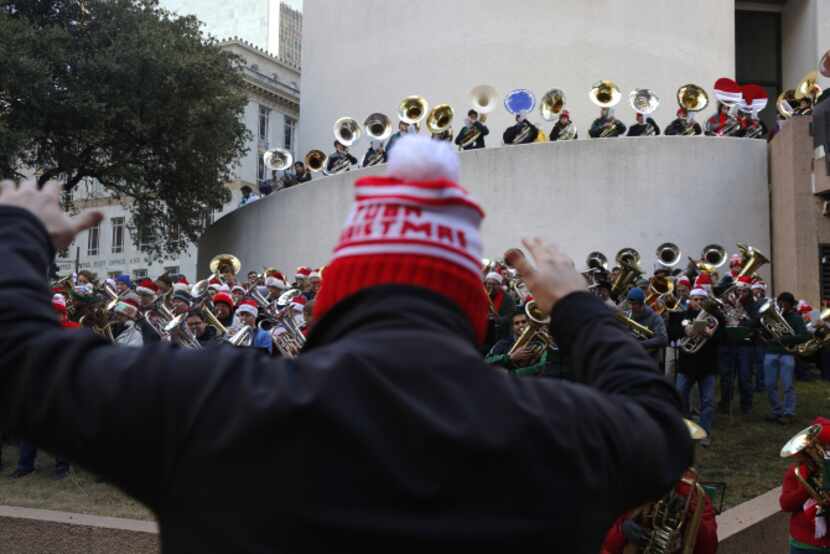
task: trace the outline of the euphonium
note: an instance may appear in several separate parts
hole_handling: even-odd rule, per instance
[[[247,325],[242,325],[238,331],[237,331],[231,336],[225,339],[231,345],[238,347],[250,347],[253,343],[254,331],[252,327]]]
[[[645,546],[636,548],[635,552],[646,554],[673,554],[677,552],[684,554],[693,554],[704,509],[706,492],[699,483],[697,472],[692,468],[688,468],[680,481],[688,486],[688,494],[680,495],[674,488],[656,503],[650,504],[635,516],[638,522],[644,529],[647,537]]]
[[[530,365],[536,362],[548,348],[552,346],[553,341],[548,331],[548,326],[550,322],[550,317],[544,314],[537,306],[535,301],[531,300],[525,304],[525,311],[528,321],[528,325],[522,333],[516,340],[507,355],[511,355],[521,348],[528,347],[532,351],[533,357]]]
[[[758,310],[758,314],[760,322],[765,331],[776,341],[788,336],[794,336],[796,333],[780,312],[774,299],[767,299]],[[798,347],[787,347],[786,350],[791,351],[795,351]]]
[[[719,321],[714,314],[717,309],[717,305],[713,300],[707,299],[703,303],[699,312],[693,321],[685,320],[681,324],[685,332],[686,326],[693,325],[697,321],[706,321],[709,328],[716,330],[719,325]],[[685,336],[678,341],[680,349],[689,354],[693,354],[699,351],[708,340],[709,336],[702,334],[693,336]]]
[[[822,430],[822,425],[814,424],[804,429],[792,437],[784,446],[781,451],[780,456],[784,458],[795,456],[801,453],[805,455],[808,470],[806,474],[802,473],[800,465],[795,468],[795,476],[809,494],[819,506],[830,506],[830,483],[824,483],[824,466],[830,454],[819,441],[818,437]]]
[[[623,248],[617,254],[615,258],[616,263],[620,268],[620,272],[612,285],[611,294],[612,298],[618,298],[623,295],[639,276],[643,273],[639,265],[640,259],[639,253],[634,248]]]
[[[586,265],[587,269],[581,273],[591,289],[597,285],[596,273],[598,273],[607,271],[608,265],[606,256],[602,252],[594,251],[589,253],[586,259]]]

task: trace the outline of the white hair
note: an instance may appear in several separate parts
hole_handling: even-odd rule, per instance
[[[387,176],[414,181],[429,181],[441,179],[445,179],[458,183],[460,175],[459,160],[458,155],[448,142],[433,140],[425,136],[413,135],[405,135],[395,142],[389,154]]]

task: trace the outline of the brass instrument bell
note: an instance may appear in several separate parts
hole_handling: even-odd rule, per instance
[[[308,152],[304,158],[304,162],[306,166],[312,172],[318,172],[324,169],[328,158],[324,152],[318,149],[313,149]]]
[[[381,141],[385,140],[392,134],[392,127],[390,118],[384,114],[380,113],[373,113],[365,119],[363,126],[369,139]]]
[[[293,155],[287,149],[281,148],[275,148],[265,152],[263,155],[263,161],[266,168],[273,171],[282,171],[290,167],[293,162]]]
[[[741,243],[737,243],[737,247],[741,253],[742,259],[742,267],[736,278],[744,276],[751,276],[755,274],[760,267],[770,262],[770,261],[762,252],[751,246]]]
[[[224,273],[223,268],[230,268],[235,275],[238,274],[241,269],[241,261],[236,256],[229,254],[220,254],[213,257],[209,264],[209,268],[212,274],[217,275]]]
[[[814,70],[807,73],[795,89],[795,97],[798,101],[804,98],[809,98],[813,104],[817,98],[822,92],[822,88],[817,82],[818,76],[817,72]]]
[[[399,120],[411,125],[417,124],[426,117],[429,109],[429,104],[423,96],[413,95],[405,98],[399,103],[398,116]]]
[[[448,104],[439,104],[432,109],[429,114],[426,121],[426,126],[429,132],[433,134],[440,134],[451,128],[451,124],[454,116],[454,109]]]
[[[602,252],[594,251],[589,253],[586,259],[586,266],[591,270],[608,270],[608,263],[607,258]]]
[[[677,101],[680,107],[685,109],[689,112],[699,112],[706,108],[709,102],[708,95],[703,88],[697,85],[689,83],[680,87],[677,92]]]
[[[621,99],[621,93],[619,88],[613,81],[607,80],[602,80],[595,83],[589,93],[589,97],[592,103],[602,108],[610,108],[618,104]]]
[[[788,89],[779,94],[776,103],[776,107],[779,114],[786,119],[792,117],[794,114],[797,103],[794,89]]]
[[[483,116],[488,113],[494,110],[497,104],[498,97],[498,93],[494,87],[487,85],[480,85],[475,87],[470,91],[471,103],[471,108]]]
[[[720,245],[716,244],[711,244],[704,247],[701,253],[699,260],[692,260],[696,265],[698,269],[709,272],[711,273],[726,262],[727,258],[726,250]]]
[[[660,99],[652,90],[643,88],[644,89],[635,89],[630,92],[629,97],[629,101],[630,105],[635,112],[645,115],[647,115],[655,111],[660,106]]]
[[[554,88],[544,94],[540,102],[540,112],[543,119],[547,121],[558,119],[565,105],[566,99],[564,92],[560,89]]]
[[[357,121],[350,117],[341,117],[334,123],[333,132],[336,141],[347,147],[350,146],[359,140],[362,134],[361,128]]]
[[[657,263],[666,268],[672,267],[678,263],[682,255],[679,247],[675,243],[667,242],[658,246],[656,250]]]

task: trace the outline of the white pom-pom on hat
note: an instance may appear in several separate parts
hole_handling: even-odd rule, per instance
[[[460,177],[459,160],[458,155],[448,142],[433,140],[425,136],[413,135],[405,135],[396,141],[389,155],[387,174],[388,176],[410,181],[430,181],[445,179],[457,183]]]

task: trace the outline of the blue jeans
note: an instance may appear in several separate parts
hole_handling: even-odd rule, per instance
[[[689,415],[690,394],[693,386],[697,381],[700,401],[700,416],[699,425],[708,433],[710,433],[713,421],[715,408],[715,388],[716,380],[715,375],[706,375],[698,379],[692,378],[682,373],[677,373],[676,386],[683,400],[683,408],[685,413]]]
[[[795,359],[792,354],[784,353],[766,353],[764,360],[764,380],[771,409],[772,415],[777,417],[784,416],[795,416],[796,398],[794,386]],[[783,407],[779,398],[778,387],[779,377],[783,387]]]
[[[33,444],[23,440],[21,440],[19,446],[20,450],[17,468],[18,471],[33,471],[36,457],[37,455],[37,449]],[[70,469],[69,468],[69,462],[56,455],[56,462],[55,471],[58,472]]]
[[[763,362],[766,350],[766,346],[760,342],[754,346],[753,357],[753,363],[755,375],[755,392],[761,392],[765,390],[764,381],[764,377]]]
[[[721,403],[726,406],[730,405],[734,396],[734,384],[736,375],[738,380],[740,396],[740,405],[742,412],[749,412],[752,407],[753,394],[752,363],[754,352],[754,346],[748,343],[722,345],[719,349],[719,364],[721,376]]]

